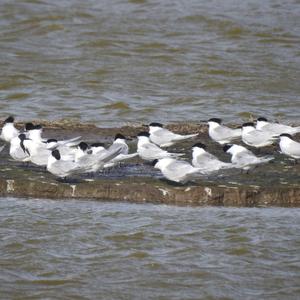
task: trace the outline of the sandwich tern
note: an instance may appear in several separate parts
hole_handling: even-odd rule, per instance
[[[138,140],[137,147],[137,152],[141,158],[145,160],[152,161],[155,159],[159,159],[168,157],[172,157],[175,158],[183,155],[184,154],[175,153],[171,153],[167,151],[162,149],[158,146],[150,141],[150,137],[149,139],[150,134],[147,132],[140,132],[137,136]]]
[[[117,134],[113,143],[107,150],[108,151],[112,151],[112,150],[117,148],[121,148],[121,151],[119,155],[118,155],[107,163],[104,167],[106,168],[114,166],[117,163],[134,157],[138,155],[138,152],[129,154],[129,148],[127,144],[126,143],[126,137],[121,134]]]
[[[233,163],[228,163],[221,161],[214,155],[206,151],[206,145],[205,145],[201,143],[196,143],[198,144],[193,145],[192,149],[193,153],[192,165],[197,168],[199,168],[205,173],[209,173],[222,169],[228,168],[232,168],[233,167]]]
[[[273,136],[275,135],[274,134],[264,131],[255,129],[254,125],[255,124],[250,122],[248,123],[244,123],[242,126],[242,141],[246,144],[253,147],[259,148],[267,146],[272,145],[277,138]]]
[[[181,135],[179,134],[174,133],[169,130],[165,128],[162,127],[164,126],[160,123],[150,123],[149,125],[150,141],[156,144],[161,147],[167,147],[171,146],[177,142],[192,138],[197,136],[198,134]]]
[[[284,133],[279,136],[280,140],[279,144],[281,152],[286,155],[291,157],[297,160],[298,159],[300,159],[300,143],[293,140],[293,138],[290,134]]]
[[[294,127],[278,123],[274,123],[268,122],[268,120],[267,119],[263,117],[259,117],[256,122],[256,129],[268,132],[271,134],[275,135],[279,135],[284,133],[292,135],[294,135],[300,132],[300,126],[296,127]]]
[[[231,141],[241,137],[242,132],[240,128],[234,129],[232,129],[223,125],[222,124],[222,120],[218,118],[212,118],[208,120],[208,127],[209,125],[208,133],[211,139],[212,139],[222,145],[228,143],[232,142]]]
[[[174,158],[166,157],[168,158],[156,159],[151,164],[155,167],[153,168],[159,169],[162,173],[168,180],[173,181],[179,183],[185,183],[199,178],[204,175],[203,174],[201,169],[193,167],[190,163],[186,162],[187,161],[178,160]]]
[[[83,172],[83,168],[74,161],[72,160],[66,160],[62,158],[58,149],[54,149],[49,156],[47,164],[47,170],[54,175],[61,178],[65,178],[71,175],[78,174]]]
[[[4,121],[0,137],[0,139],[8,143],[15,137],[16,137],[19,135],[19,131],[14,125],[14,117],[10,116]]]
[[[266,163],[274,159],[274,157],[268,156],[262,157],[258,157],[254,155],[251,151],[242,146],[233,144],[227,144],[223,146],[223,151],[232,155],[231,158],[231,162],[236,166],[234,167],[240,168],[247,171],[259,164]]]

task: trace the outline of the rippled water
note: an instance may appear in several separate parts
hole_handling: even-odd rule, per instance
[[[227,121],[240,121],[252,114],[282,119],[288,122],[297,121],[299,116],[300,92],[299,78],[300,72],[300,2],[293,0],[284,1],[274,0],[221,1],[141,0],[96,1],[66,0],[1,0],[0,21],[0,113],[3,117],[8,114],[15,114],[21,119],[39,118],[54,119],[66,117],[83,121],[93,121],[102,126],[122,125],[126,122],[158,120],[166,122],[190,120],[198,121],[209,116],[221,116]]]
[[[57,201],[36,199],[32,200],[1,198],[0,203],[0,299],[242,299],[300,299],[300,210],[275,208],[269,209],[197,208],[156,205],[142,205],[69,200]]]

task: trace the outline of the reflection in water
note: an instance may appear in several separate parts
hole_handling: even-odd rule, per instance
[[[299,281],[300,277],[300,234],[300,210],[275,208],[268,209],[202,208],[187,208],[159,205],[143,205],[67,200],[63,201],[10,199],[0,199],[0,276],[1,280],[0,293],[8,298],[37,299],[53,298],[66,299],[140,299],[142,290],[142,299],[195,299],[206,298],[239,299],[244,296],[248,299],[295,299],[300,297]]]
[[[162,1],[129,1],[125,0],[111,1],[106,0],[72,1],[63,0],[23,1],[2,1],[0,13],[0,109],[1,115],[13,114],[24,120],[35,118],[56,119],[65,117],[86,121],[94,121],[100,125],[109,126],[132,122],[202,120],[210,116],[221,116],[227,121],[238,121],[252,114],[284,119],[286,121],[297,121],[299,113],[299,34],[298,25],[300,6],[296,1],[202,1],[193,0],[189,1],[170,0]]]

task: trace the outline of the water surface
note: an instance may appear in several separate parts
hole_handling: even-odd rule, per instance
[[[0,203],[0,299],[246,299],[300,299],[300,210],[276,208],[265,209],[227,208],[205,208],[179,207],[160,205],[138,205],[134,204],[68,200],[58,201],[35,199],[30,200],[7,198],[1,198]]]
[[[161,121],[166,122],[191,120],[197,121],[216,116],[222,117],[228,122],[239,122],[251,116],[264,115],[272,119],[280,119],[286,122],[295,122],[299,119],[300,33],[300,2],[295,0],[282,1],[264,0],[229,1],[133,0],[102,1],[92,0],[85,1],[77,0],[1,0],[0,21],[0,115],[14,114],[21,120],[36,118],[54,119],[69,118],[85,122],[90,121],[103,126],[121,125],[127,122],[140,122]]]

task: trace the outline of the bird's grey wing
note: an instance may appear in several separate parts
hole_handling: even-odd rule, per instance
[[[290,143],[289,148],[290,155],[291,154],[295,156],[300,156],[300,143],[293,141],[293,143]]]
[[[153,133],[153,139],[158,140],[159,140],[161,144],[169,142],[175,140],[177,135],[174,133],[166,129],[163,129]]]
[[[210,160],[218,160],[218,158],[214,155],[210,153],[207,152],[205,153],[198,158],[200,158],[204,161],[205,159],[205,161]]]
[[[120,153],[122,154],[120,154],[111,160],[114,162],[117,162],[129,159],[134,157],[138,155],[138,153],[127,154],[127,155]]]
[[[220,161],[217,157],[212,154],[206,152],[200,156],[197,157],[193,164],[194,164],[194,166],[198,168],[202,168],[207,171],[214,170],[226,167],[229,167],[231,164]]]
[[[164,150],[163,150],[156,145],[151,143],[148,143],[143,145],[143,149],[149,153],[150,154],[157,155],[168,152]]]
[[[216,127],[215,132],[221,137],[219,138],[225,140],[229,138],[231,139],[235,137],[236,138],[237,138],[241,136],[241,129],[232,129],[225,126],[221,126],[217,128]]]
[[[246,138],[250,145],[251,144],[256,145],[265,143],[269,141],[275,140],[277,138],[272,137],[273,134],[259,130],[254,130],[256,131],[251,132],[246,135]]]
[[[196,169],[194,167],[187,162],[183,161],[174,160],[173,162],[169,164],[167,168],[168,168],[169,172],[171,172],[179,174],[183,174],[192,172]]]
[[[104,153],[102,153],[99,155],[96,154],[95,156],[97,156],[97,161],[105,163],[111,160],[120,154],[121,154],[124,149],[123,144],[115,144],[115,146],[111,148],[111,147]]]
[[[2,152],[2,151],[5,147],[5,145],[4,145],[0,147],[0,152]]]
[[[233,163],[239,165],[249,165],[258,162],[258,158],[253,154],[251,152],[249,153],[246,151],[239,153],[235,155],[235,159],[234,159]]]
[[[55,162],[52,166],[52,170],[55,171],[56,174],[60,174],[64,176],[67,176],[73,173],[79,172],[82,170],[81,166],[76,163],[75,163],[72,161],[63,161],[62,160]]]
[[[58,141],[58,145],[62,145],[60,146],[66,145],[70,146],[78,144],[78,143],[81,138],[81,136],[80,136],[66,140]]]
[[[107,151],[112,153],[113,152],[120,149],[121,152],[120,153],[124,154],[128,154],[128,146],[126,144],[120,143],[113,143],[107,150]]]

